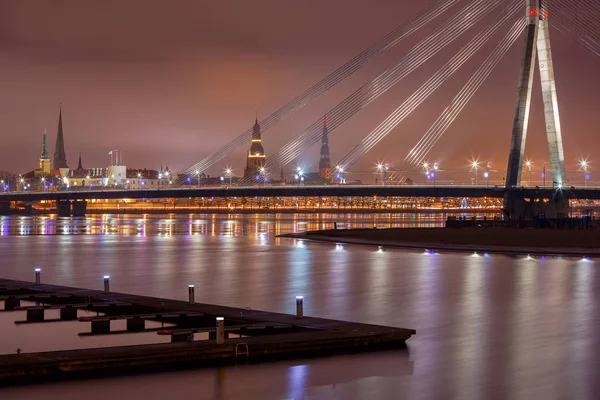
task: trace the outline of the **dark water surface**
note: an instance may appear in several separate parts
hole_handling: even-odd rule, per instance
[[[352,226],[441,226],[443,215],[244,215],[184,215],[176,216],[96,216],[81,220],[40,217],[0,217],[0,277],[33,280],[33,267],[41,267],[44,282],[101,289],[103,275],[111,274],[111,290],[186,300],[188,283],[196,284],[196,301],[290,313],[295,312],[294,296],[305,295],[305,314],[417,329],[417,335],[408,341],[408,350],[234,366],[0,389],[0,399],[205,399],[595,399],[600,398],[600,261],[580,258],[533,258],[496,255],[444,254],[305,242],[274,238],[275,234],[330,226],[333,221],[347,222]],[[45,329],[13,326],[12,321],[20,318],[1,316],[0,353],[13,352],[16,346],[27,352],[51,348],[95,346],[97,342],[60,333],[60,324],[47,324]],[[138,335],[122,335],[109,345],[127,343]]]

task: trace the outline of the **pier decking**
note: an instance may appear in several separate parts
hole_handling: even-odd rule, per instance
[[[98,317],[79,317],[80,324],[91,324],[91,332],[79,335],[104,335],[147,332],[170,336],[172,343],[165,343],[73,350],[0,355],[0,384],[111,374],[143,370],[156,371],[174,367],[197,367],[241,359],[255,361],[273,357],[300,357],[364,351],[404,346],[415,330],[269,312],[157,298],[119,293],[0,279],[0,297],[5,303],[5,312],[27,311],[27,320],[17,323],[59,323],[76,319],[78,309],[98,312]],[[216,317],[224,317],[224,344],[217,344]],[[111,331],[110,320],[127,320],[127,330]],[[61,319],[44,319],[44,310],[61,309]],[[147,328],[144,323],[148,320],[169,325],[163,328]],[[209,333],[209,340],[194,340],[194,333]],[[20,300],[40,303],[32,307],[21,307]]]

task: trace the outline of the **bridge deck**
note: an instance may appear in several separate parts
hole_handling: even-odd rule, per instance
[[[213,340],[197,340],[189,342],[160,343],[156,344],[22,354],[0,355],[0,383],[8,383],[18,379],[26,382],[37,380],[121,373],[134,369],[162,370],[167,367],[200,366],[216,362],[233,361],[242,353],[248,352],[250,360],[274,357],[304,357],[310,354],[325,355],[341,352],[366,351],[384,347],[401,347],[414,334],[415,330],[309,317],[299,318],[293,315],[199,303],[191,304],[187,302],[120,293],[107,293],[99,291],[0,279],[0,295],[15,295],[33,293],[70,295],[76,298],[91,299],[95,302],[128,303],[129,307],[109,307],[106,315],[149,314],[193,314],[195,318],[183,319],[170,329],[177,331],[215,332],[215,317],[225,317],[226,331],[236,333],[242,337],[225,339],[225,344],[219,345]],[[244,327],[260,328],[245,332]],[[198,319],[199,313],[205,316]],[[283,326],[287,329],[274,329]],[[52,298],[45,298],[52,303]]]

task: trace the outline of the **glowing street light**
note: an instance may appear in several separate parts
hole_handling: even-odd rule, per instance
[[[475,173],[475,184],[477,187],[478,183],[478,170],[480,166],[480,164],[478,161],[474,160],[471,163],[471,171],[474,171]]]
[[[434,163],[433,170],[433,178],[434,188],[436,184],[437,173],[439,169],[439,165],[438,163]]]
[[[525,164],[528,169],[529,176],[528,185],[531,186],[532,186],[532,166],[533,164],[531,160],[527,160],[525,163]]]
[[[587,182],[589,178],[588,169],[589,171],[589,164],[587,160],[581,160],[580,163],[580,170],[583,171],[584,175],[584,187],[587,187]]]
[[[228,167],[227,166],[225,173],[226,171],[226,173],[229,177],[229,186],[233,185],[232,184],[232,169]]]
[[[265,167],[260,167],[259,169],[259,173],[262,180],[265,186],[266,186],[266,171]]]
[[[387,172],[389,169],[389,164],[386,164],[378,163],[377,167],[377,171],[380,173],[383,186],[385,186],[387,177]]]
[[[344,172],[344,168],[338,165],[337,167],[336,165],[336,171],[337,169],[338,173],[339,184],[342,184],[344,179],[343,176]]]
[[[304,182],[304,172],[301,167],[297,167],[295,178],[298,182],[298,186],[299,185]]]

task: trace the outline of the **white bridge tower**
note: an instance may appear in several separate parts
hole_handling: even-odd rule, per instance
[[[541,81],[547,137],[550,160],[550,170],[553,184],[558,187],[562,187],[566,182],[566,176],[561,128],[549,31],[548,12],[548,0],[526,0],[526,11],[529,24],[526,30],[524,51],[522,60],[514,122],[513,125],[506,181],[506,187],[511,188],[520,186],[528,124],[533,84],[535,59],[537,55]],[[505,208],[507,208],[509,199],[505,199]]]

